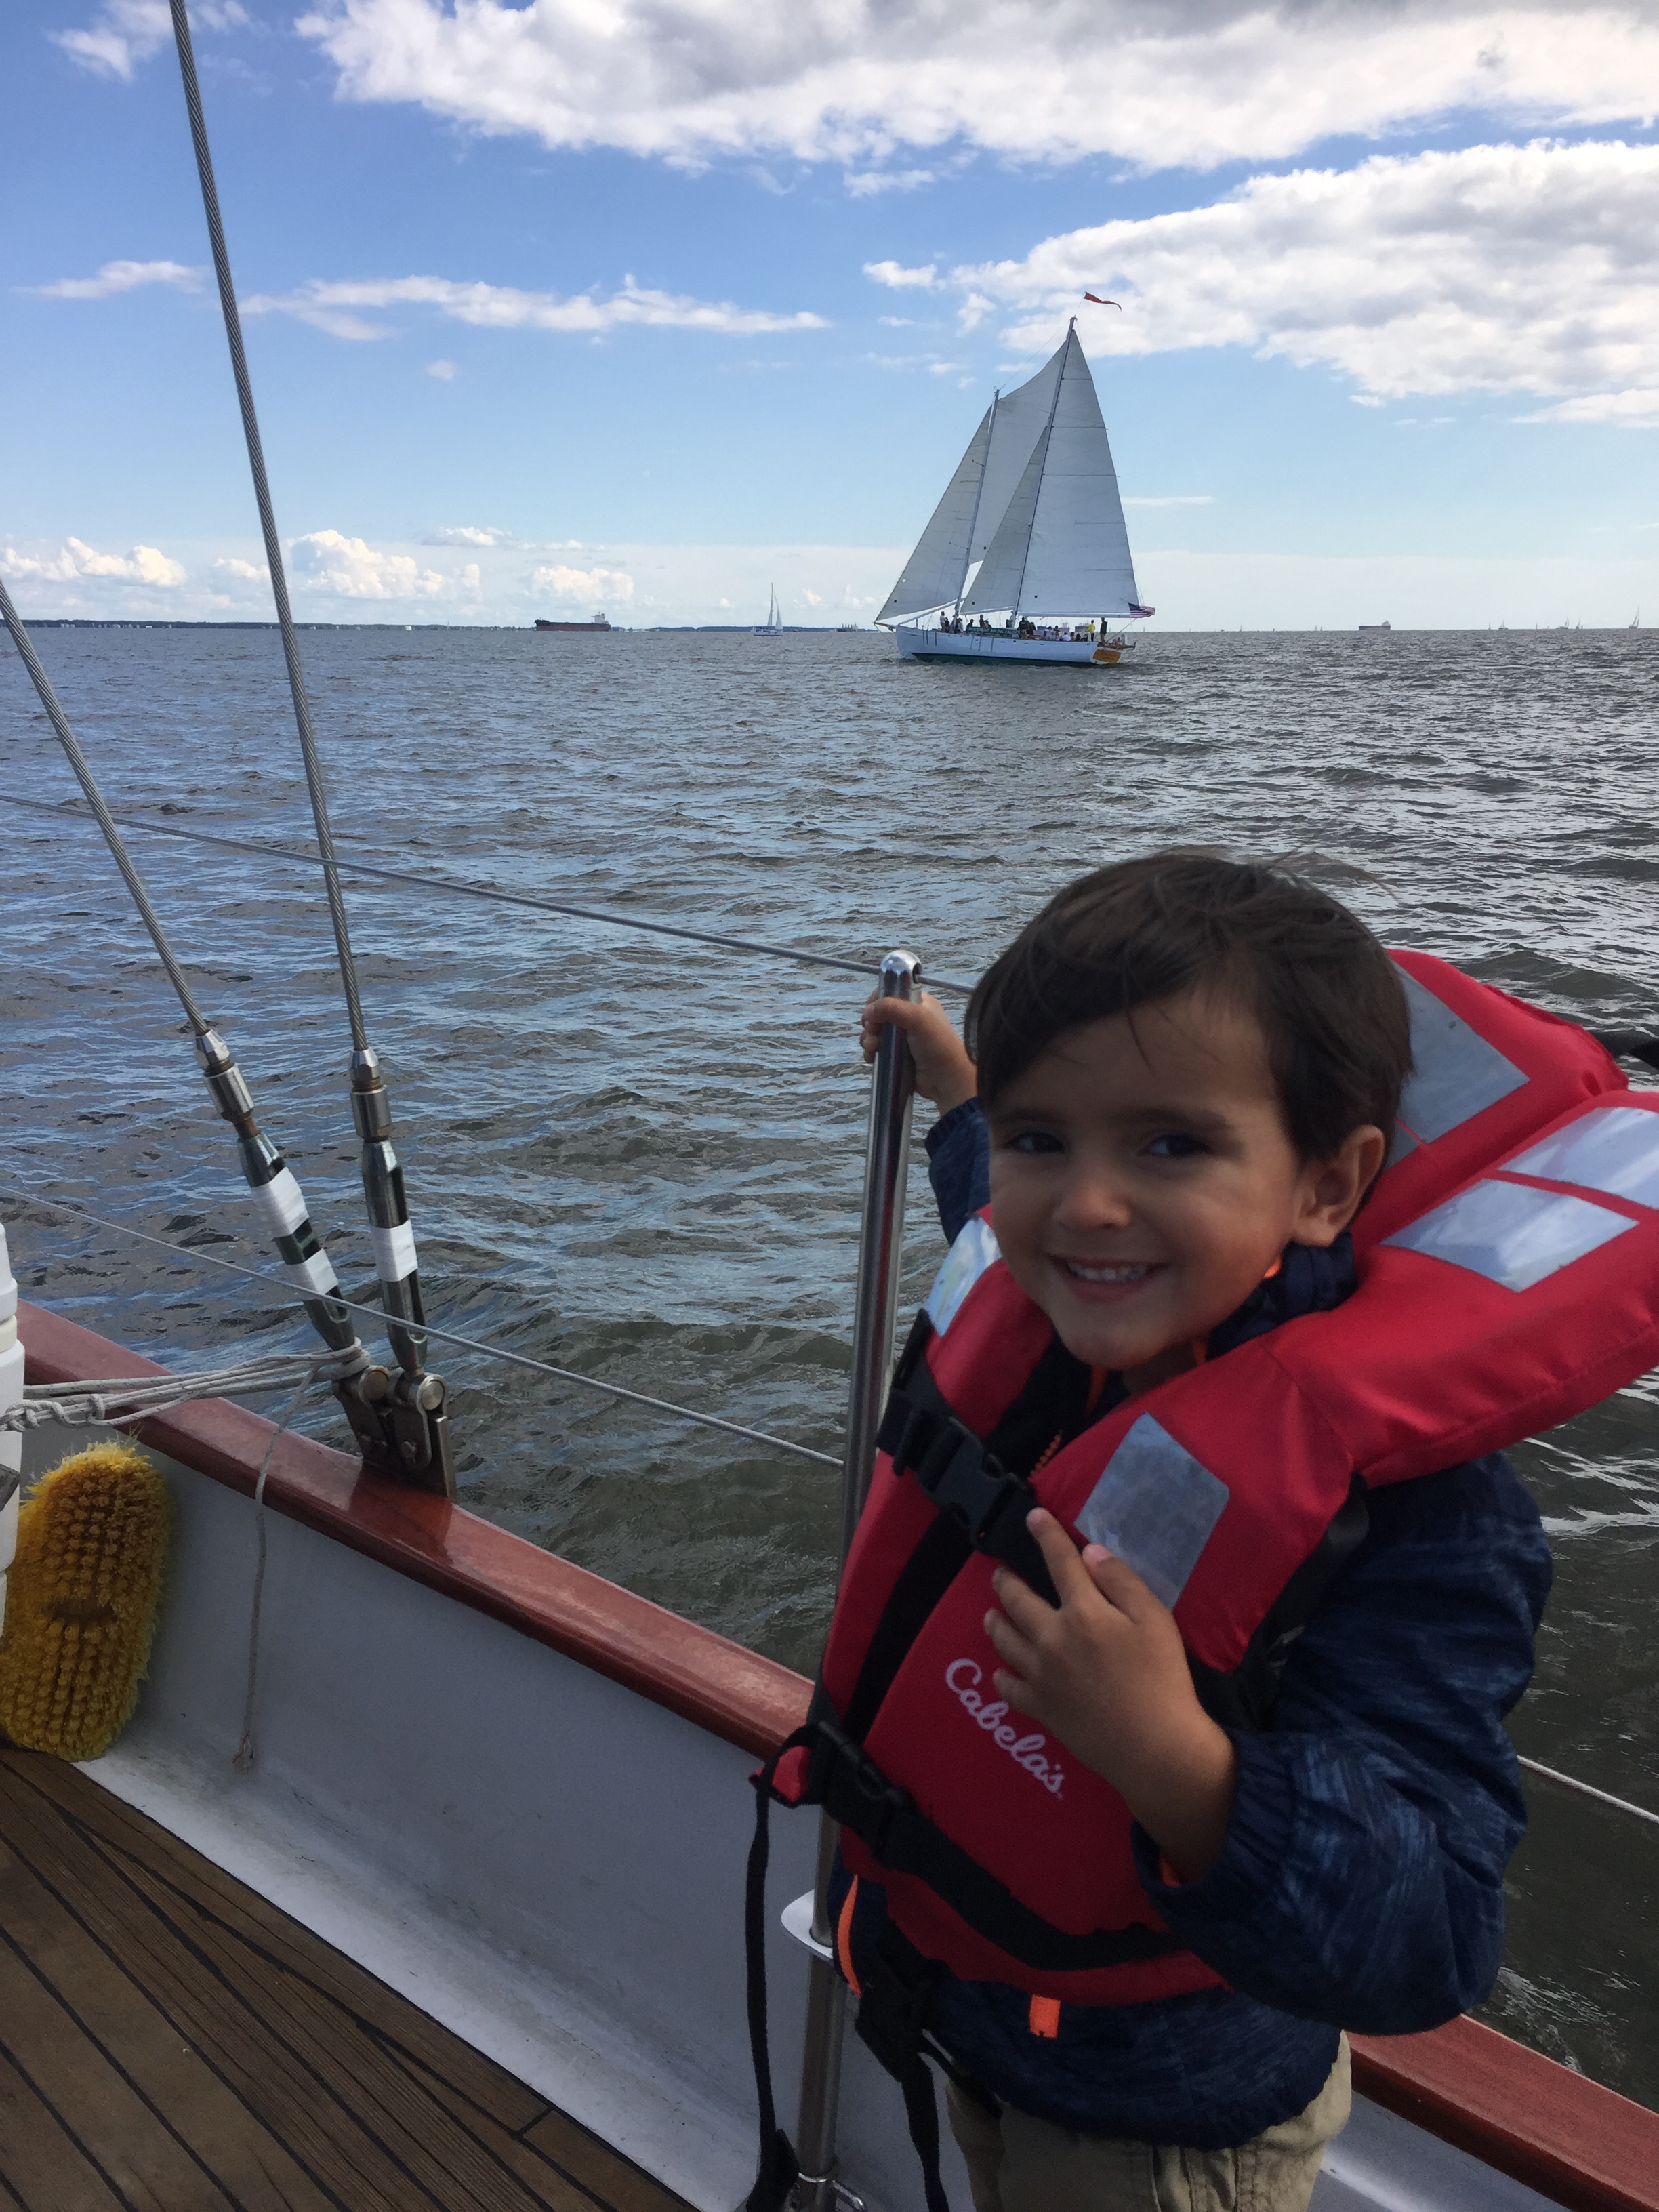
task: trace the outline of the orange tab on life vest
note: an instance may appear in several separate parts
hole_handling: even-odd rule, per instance
[[[861,1985],[853,1966],[850,1941],[852,1923],[859,1884],[858,1879],[854,1877],[850,1885],[837,1921],[836,1936],[836,1950],[842,1971],[854,1997],[862,1997]]]
[[[1033,1995],[1030,2001],[1029,2015],[1030,2032],[1035,2036],[1050,2039],[1059,2037],[1060,2001],[1056,1998]]]

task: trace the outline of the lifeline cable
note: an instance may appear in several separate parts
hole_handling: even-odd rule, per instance
[[[417,874],[338,854],[337,848],[334,866],[430,892],[444,892],[592,921],[622,928],[675,938],[866,975],[879,975],[879,962],[864,961],[648,919],[606,908],[547,898],[427,872]],[[283,859],[315,867],[320,864],[317,854],[290,847],[192,830],[125,813],[115,818],[128,828],[265,857]],[[973,987],[929,974],[926,981],[931,989],[966,997]],[[60,805],[18,798],[6,803],[63,817],[66,810]]]
[[[837,1456],[729,1419],[701,1413],[659,1398],[477,1340],[428,1322],[426,1331],[441,1340],[514,1365],[661,1413],[691,1424],[732,1434],[812,1462],[839,1469],[842,1461]],[[20,1187],[0,1185],[0,1196],[80,1220],[169,1252],[194,1264],[215,1267],[246,1279],[285,1289],[289,1286],[271,1273],[229,1261],[97,1214],[76,1204],[44,1197]],[[339,1295],[335,1302],[351,1312],[374,1316],[376,1310]]]

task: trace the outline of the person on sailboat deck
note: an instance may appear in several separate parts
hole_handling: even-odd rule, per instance
[[[955,1972],[898,1926],[915,1890],[842,1865],[830,1901],[844,1973],[866,1989],[900,1956],[919,1957],[928,2036],[954,2075],[947,2088],[977,2212],[1301,2212],[1350,2103],[1344,2028],[1403,2034],[1434,2027],[1481,2001],[1494,1984],[1504,1947],[1504,1870],[1526,1826],[1515,1755],[1503,1724],[1533,1673],[1534,1644],[1552,1576],[1538,1511],[1501,1454],[1365,1491],[1360,1534],[1338,1562],[1281,1664],[1275,1698],[1255,1727],[1224,1725],[1202,1704],[1171,1609],[1123,1559],[1038,1509],[1026,1522],[1058,1595],[1057,1609],[1006,1565],[983,1621],[1000,1667],[957,1661],[945,1676],[1005,1754],[1012,1831],[1042,1833],[1060,1768],[1103,1778],[1132,1823],[1100,1848],[1128,1852],[1124,1881],[1152,1907],[1185,1965],[1118,1967],[1113,2002],[1054,1999]],[[972,1230],[1012,1277],[997,1335],[977,1343],[975,1388],[1024,1329],[1036,1365],[992,1441],[1002,1465],[1018,1476],[1040,1469],[1113,1407],[1304,1316],[1334,1311],[1356,1287],[1350,1228],[1383,1163],[1412,1048],[1400,974],[1370,931],[1318,888],[1278,869],[1173,852],[1107,867],[1062,890],[991,968],[969,1000],[971,1054],[936,1000],[872,1000],[863,1011],[866,1058],[884,1023],[902,1030],[920,1092],[939,1110],[927,1139],[931,1177],[946,1237]],[[1245,1436],[1269,1501],[1285,1440]],[[854,1553],[836,1613],[882,1564]],[[1434,1403],[1434,1358],[1425,1352],[1421,1392]]]

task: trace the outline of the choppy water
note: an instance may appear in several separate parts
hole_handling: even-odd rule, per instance
[[[1176,840],[1294,854],[1384,933],[1587,1021],[1659,1018],[1659,867],[1653,837],[1659,640],[1648,632],[1150,637],[1132,673],[901,665],[875,636],[311,632],[303,641],[342,835],[379,857],[864,957],[905,943],[944,974],[970,979],[1050,890],[1086,866]],[[866,1091],[854,1042],[858,980],[423,894],[351,889],[370,1035],[387,1061],[432,1318],[483,1338],[836,1449],[842,1413]],[[94,832],[15,814],[5,873],[4,1182],[52,1191],[203,1250],[263,1261],[240,1227],[229,1133],[210,1111],[169,994]],[[465,1501],[483,1514],[756,1647],[810,1668],[828,1608],[837,1506],[833,1475],[464,1355],[447,1355]],[[1659,1807],[1659,1662],[1653,1635],[1659,1531],[1659,1391],[1650,1381],[1516,1455],[1549,1522],[1559,1571],[1533,1691],[1513,1723],[1522,1750],[1620,1794]],[[372,1285],[344,1084],[349,1046],[316,872],[138,836],[132,842],[202,998],[251,1077],[263,1121],[289,1150],[349,1290]],[[112,799],[233,834],[300,837],[309,829],[277,641],[272,632],[43,631],[37,641]],[[1659,1836],[1540,1786],[1513,1880],[1511,1960],[1490,2013],[1496,2023],[1646,2102],[1659,2104]],[[253,1287],[7,1206],[26,1292],[159,1357],[306,1343]],[[73,787],[16,661],[0,661],[0,752],[9,791],[56,800]],[[921,1296],[941,1246],[916,1173],[905,1296]]]

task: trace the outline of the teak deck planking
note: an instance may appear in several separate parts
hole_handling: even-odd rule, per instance
[[[0,1747],[0,2203],[31,2212],[686,2212],[681,2200],[350,1960],[76,1769],[51,1758]]]

